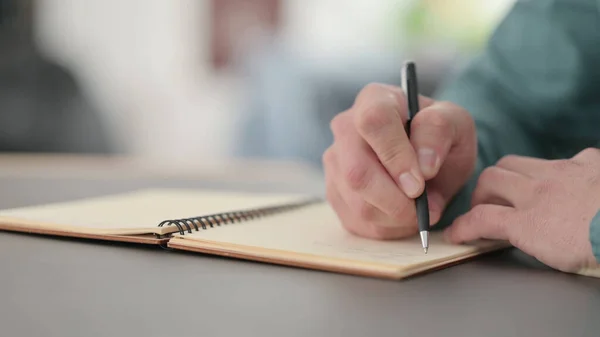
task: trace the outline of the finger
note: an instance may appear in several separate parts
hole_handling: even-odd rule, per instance
[[[401,87],[391,85],[387,84],[377,84],[383,87],[388,89],[393,94],[397,101],[400,106],[404,107],[408,104],[405,92]],[[431,98],[425,96],[419,95],[418,97],[419,103],[419,107],[422,109],[430,106],[435,103],[435,100]],[[407,118],[407,114],[405,117]]]
[[[334,165],[335,157],[333,147],[329,147],[324,153],[322,157],[324,173],[325,173],[325,180],[326,198],[329,203],[337,214],[340,219],[344,216],[345,204],[339,193],[335,184],[335,163]]]
[[[348,206],[344,201],[336,186],[335,179],[337,172],[337,167],[335,153],[332,146],[323,154],[323,165],[325,173],[326,196],[327,200],[339,219],[343,227],[347,228],[353,220],[353,215],[350,211]]]
[[[572,158],[573,161],[581,163],[598,162],[600,159],[600,149],[591,147],[583,150],[579,152],[575,155]]]
[[[446,200],[441,191],[431,186],[427,186],[428,205],[430,221],[431,225],[435,224],[440,220],[446,206]]]
[[[529,157],[514,155],[507,155],[502,158],[497,162],[496,166],[525,175],[533,178],[539,175],[547,166],[548,161],[541,159]]]
[[[512,171],[496,166],[492,166],[485,169],[480,175],[472,196],[472,207],[481,204],[495,204],[507,206],[511,206],[518,209],[525,208],[528,202],[531,198],[531,192],[533,189],[533,182],[531,178],[523,174]]]
[[[323,157],[326,180],[327,199],[340,220],[343,227],[349,232],[362,237],[384,240],[400,238],[408,236],[416,232],[416,223],[413,229],[408,226],[402,227],[394,227],[385,223],[393,220],[375,207],[367,203],[356,194],[346,189],[343,184],[339,186],[345,190],[341,193],[336,180],[339,169],[337,163],[335,151],[329,149]]]
[[[333,149],[337,146],[333,145],[325,151],[323,157],[323,164],[325,172],[327,191],[331,190],[335,190],[336,194],[334,195],[340,194],[336,187],[329,187],[337,177],[342,177],[343,175],[340,169],[335,155],[336,151]],[[440,192],[434,188],[428,188],[428,197],[430,217],[431,224],[436,223],[440,219],[444,209],[444,201]],[[408,215],[396,208],[393,208],[387,212],[395,215],[390,216],[398,221],[387,226],[397,227],[397,223],[406,223],[405,217],[412,217],[415,215],[410,210]],[[399,198],[406,203],[407,207],[413,207],[412,201],[401,195],[401,192]],[[345,204],[343,200],[339,200],[337,204]],[[353,192],[348,191],[344,194],[349,194]],[[347,208],[347,206],[340,206],[340,208]],[[389,218],[384,221],[389,223]],[[397,236],[394,232],[392,236]],[[385,200],[389,202],[393,200]],[[364,211],[363,211],[363,213],[369,213]]]
[[[353,108],[354,112],[354,121],[356,129],[360,135],[372,149],[383,166],[392,178],[397,182],[408,197],[415,198],[423,192],[424,186],[424,179],[420,171],[414,150],[405,131],[406,111],[405,105],[400,105],[397,98],[397,94],[385,86],[374,84],[365,87],[358,96]]]
[[[400,226],[398,221],[388,216],[372,205],[368,203],[358,195],[347,190],[344,185],[335,185],[339,187],[337,191],[347,207],[342,217],[344,221],[344,226],[349,232],[362,237],[380,240],[386,240],[404,238],[416,234],[417,231],[416,214],[410,218],[405,218]]]
[[[509,240],[511,227],[511,222],[515,217],[516,212],[513,208],[504,206],[483,204],[475,207],[467,213],[457,218],[450,227],[445,230],[444,235],[447,240],[453,243],[463,243],[481,239],[504,240]]]
[[[394,227],[403,227],[405,221],[409,220],[415,215],[414,202],[406,196],[402,192],[383,167],[373,152],[352,126],[352,121],[345,115],[334,119],[332,126],[336,139],[335,152],[336,162],[338,166],[337,183],[338,189],[344,198],[356,195],[360,199],[384,213],[396,222],[386,222],[387,225]]]
[[[336,146],[332,146],[324,152],[323,159],[323,165],[325,173],[326,195],[328,201],[337,215],[344,227],[353,230],[355,226],[351,225],[355,222],[356,218],[340,192],[337,185],[337,177],[339,173],[339,167],[334,148]]]
[[[419,156],[420,166],[425,178],[429,180],[427,188],[437,192],[436,201],[437,206],[443,210],[449,202],[464,185],[474,171],[477,154],[477,145],[474,121],[468,111],[450,102],[436,102],[421,110],[412,123],[413,130],[411,140]],[[433,168],[426,166],[433,164]]]
[[[415,117],[411,123],[411,142],[417,152],[419,167],[425,179],[431,179],[437,174],[440,168],[452,146],[459,142],[461,134],[462,124],[469,122],[469,117],[466,112],[457,106],[450,103],[440,102],[423,109]]]
[[[332,192],[336,189],[335,184],[335,176],[337,173],[337,161],[334,148],[336,144],[334,144],[327,148],[324,152],[322,156],[322,164],[324,172],[325,182],[326,196],[328,201],[338,204],[333,200],[329,197],[335,197],[338,195]],[[331,195],[328,193],[332,193]]]

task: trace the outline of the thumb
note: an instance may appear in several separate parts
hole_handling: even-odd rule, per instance
[[[514,208],[510,207],[490,204],[481,204],[456,219],[451,226],[445,229],[443,234],[446,240],[452,243],[462,243],[482,239],[501,240],[510,241],[511,227],[508,222],[517,220],[518,215]]]

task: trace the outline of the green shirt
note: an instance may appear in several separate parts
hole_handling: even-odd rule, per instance
[[[477,127],[479,151],[476,174],[449,206],[439,226],[445,226],[454,218],[468,209],[470,196],[480,172],[508,153],[548,159],[568,158],[587,147],[600,147],[600,0],[519,0],[514,6],[494,32],[483,52],[455,77],[443,86],[437,98],[454,102],[469,110],[473,116]],[[600,210],[590,224],[590,238],[595,256],[600,263]]]

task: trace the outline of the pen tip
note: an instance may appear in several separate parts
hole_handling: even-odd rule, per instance
[[[427,254],[428,250],[429,243],[428,236],[428,232],[426,231],[421,231],[420,233],[422,246],[425,254]]]

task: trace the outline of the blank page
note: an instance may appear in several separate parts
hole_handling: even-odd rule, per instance
[[[285,255],[289,258],[290,254],[299,255],[295,258],[301,262],[310,263],[312,259],[333,259],[342,264],[355,263],[366,264],[376,264],[383,267],[400,269],[406,267],[414,267],[424,263],[433,264],[475,254],[479,251],[495,246],[505,246],[505,243],[482,241],[472,245],[454,245],[446,243],[439,232],[430,232],[430,246],[428,254],[424,253],[418,236],[402,240],[385,241],[362,238],[349,233],[342,227],[334,211],[325,202],[313,206],[245,223],[232,224],[183,235],[176,234],[171,241],[176,248],[180,245],[191,245],[199,247],[208,243],[212,248],[230,252],[242,252],[246,254],[252,249],[262,251],[261,256],[272,259]]]
[[[42,228],[89,233],[122,235],[152,233],[163,234],[175,231],[176,226],[162,227],[157,227],[159,223],[165,220],[192,217],[242,209],[251,209],[287,203],[300,200],[300,196],[285,194],[266,194],[203,190],[171,189],[150,189],[134,192],[80,200],[14,209],[0,211],[0,224],[27,227]]]

